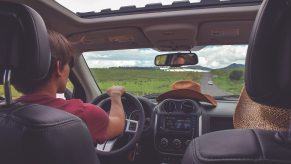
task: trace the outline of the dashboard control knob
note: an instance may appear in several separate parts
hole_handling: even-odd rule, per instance
[[[164,138],[163,137],[160,141],[160,146],[164,148],[166,148],[168,145],[168,139]]]
[[[181,148],[182,144],[181,140],[177,139],[174,139],[172,143],[175,149],[176,148],[177,149]]]

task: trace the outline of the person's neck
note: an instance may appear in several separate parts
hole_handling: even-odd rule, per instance
[[[45,86],[37,90],[30,94],[31,95],[44,95],[52,97],[56,97],[57,90],[55,90],[57,89],[51,86]]]

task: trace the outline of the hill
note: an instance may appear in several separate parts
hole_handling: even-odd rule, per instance
[[[210,68],[197,65],[193,65],[195,66],[188,66],[185,68],[193,69],[202,70],[209,71],[213,69]]]
[[[243,64],[238,64],[235,63],[231,64],[228,66],[220,69],[234,69],[239,68],[243,68],[246,66]]]

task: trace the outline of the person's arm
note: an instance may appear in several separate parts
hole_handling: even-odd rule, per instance
[[[107,139],[111,139],[119,135],[123,132],[125,124],[125,115],[123,107],[121,100],[121,96],[123,95],[125,91],[124,87],[118,86],[113,86],[107,90],[107,94],[111,97],[111,107],[109,115],[109,121],[108,126],[106,132]]]

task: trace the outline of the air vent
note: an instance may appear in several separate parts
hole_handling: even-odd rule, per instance
[[[182,111],[185,113],[190,113],[194,111],[195,107],[195,105],[190,101],[186,101],[184,102],[183,102],[181,106],[182,106]]]
[[[174,112],[176,110],[176,106],[175,102],[171,101],[167,101],[163,103],[162,108],[164,111],[170,113],[170,112]]]

